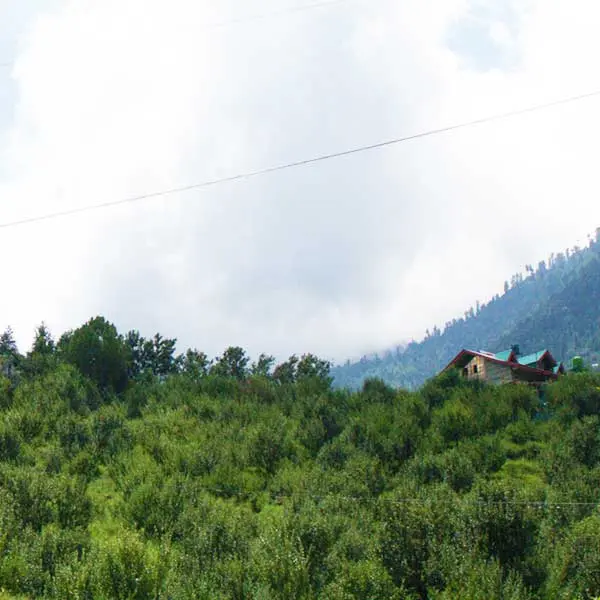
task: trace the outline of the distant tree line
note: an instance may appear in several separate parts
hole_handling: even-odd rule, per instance
[[[6,369],[16,376],[18,372],[40,374],[62,363],[73,365],[103,393],[121,394],[133,383],[141,381],[162,380],[171,375],[184,374],[193,380],[209,377],[231,378],[240,381],[253,377],[261,377],[280,384],[291,384],[301,380],[316,378],[329,384],[331,363],[309,353],[299,357],[294,355],[278,365],[271,355],[261,354],[254,363],[241,347],[229,347],[221,355],[211,359],[203,352],[191,348],[182,354],[176,354],[177,339],[163,337],[159,332],[153,338],[144,338],[136,329],[122,336],[115,326],[103,317],[97,315],[76,330],[65,332],[56,343],[45,324],[40,325],[36,330],[31,350],[24,355],[19,353],[12,329],[8,328],[0,337],[0,360]]]
[[[600,277],[600,228],[585,248],[575,247],[549,257],[546,261],[540,261],[536,268],[526,264],[525,273],[518,273],[504,284],[504,295],[496,295],[487,303],[477,302],[460,317],[447,322],[442,329],[436,326],[427,331],[423,340],[392,351],[336,366],[331,370],[336,386],[358,389],[366,378],[378,377],[390,384],[415,389],[438,372],[463,348],[502,351],[517,343],[525,353],[547,348],[560,360],[567,362],[575,355],[581,355],[591,364],[600,362],[600,335],[598,327],[600,320],[600,293],[593,285]]]

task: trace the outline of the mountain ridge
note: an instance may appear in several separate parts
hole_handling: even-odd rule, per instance
[[[463,348],[499,352],[518,342],[524,352],[534,351],[542,347],[548,347],[558,359],[567,362],[576,354],[597,362],[600,339],[597,329],[600,322],[600,229],[586,248],[575,247],[559,253],[539,262],[536,268],[526,265],[525,274],[518,273],[504,284],[504,293],[493,297],[488,303],[469,308],[463,317],[447,322],[442,330],[435,326],[422,341],[409,343],[403,351],[397,350],[372,358],[364,357],[357,361],[335,366],[332,371],[335,385],[340,387],[359,388],[367,378],[379,378],[391,385],[413,389],[417,388],[446,365]]]

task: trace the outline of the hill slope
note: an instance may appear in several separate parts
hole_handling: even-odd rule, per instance
[[[239,349],[229,349],[208,369],[201,353],[186,353],[181,366],[173,359],[173,344],[160,336],[143,341],[134,332],[124,337],[103,318],[96,318],[55,342],[41,327],[31,351],[21,356],[8,335],[0,336],[9,376],[0,376],[0,598],[176,600],[373,600],[491,600],[590,599],[600,594],[598,483],[600,475],[600,373],[569,374],[547,388],[547,402],[541,405],[535,391],[523,385],[494,387],[465,381],[453,373],[431,380],[417,392],[395,390],[375,380],[358,392],[331,389],[327,365],[310,356],[269,369],[268,360],[249,370]]]
[[[533,347],[548,347],[558,356],[570,358],[577,353],[596,361],[600,342],[600,253],[594,252],[588,254],[585,264],[569,276],[563,289],[554,295],[531,315],[519,323],[509,336],[505,336],[499,341],[499,345],[510,345],[509,341]]]
[[[488,304],[468,309],[464,317],[447,323],[442,331],[436,327],[423,341],[411,343],[404,349],[335,367],[333,371],[336,386],[358,388],[366,378],[377,377],[392,385],[414,389],[445,366],[461,348],[483,349],[500,351],[517,342],[525,352],[548,346],[560,360],[569,360],[576,353],[595,359],[594,351],[600,349],[600,338],[597,333],[600,314],[599,292],[600,288],[600,243],[598,239],[585,249],[574,248],[539,263],[537,268],[527,266],[527,276],[514,275],[510,283],[505,283],[505,293],[492,299]]]

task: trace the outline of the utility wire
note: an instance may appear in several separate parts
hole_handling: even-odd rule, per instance
[[[214,29],[219,29],[274,18],[283,17],[294,14],[327,7],[354,2],[358,0],[324,0],[324,1],[294,6],[271,12],[261,13],[210,23],[205,23],[199,27],[199,31]],[[14,62],[0,62],[0,68],[10,68]]]
[[[182,193],[188,191],[201,189],[241,180],[245,180],[276,172],[379,149],[422,138],[429,137],[487,123],[501,120],[583,100],[600,95],[600,90],[569,97],[550,102],[477,119],[461,123],[388,140],[333,153],[325,154],[314,157],[261,169],[187,185],[96,204],[54,212],[7,222],[0,223],[0,229],[10,228],[117,206],[139,202],[154,198]]]
[[[412,504],[421,506],[423,505],[440,504],[440,498],[429,499],[425,498],[405,497],[375,496],[340,495],[332,493],[326,494],[314,494],[306,490],[299,490],[294,492],[278,493],[267,490],[234,490],[216,487],[199,487],[196,491],[233,498],[247,498],[262,494],[266,494],[276,501],[299,499],[309,499],[321,502],[327,500],[339,500],[357,502],[372,502],[390,505],[401,505]],[[534,508],[552,510],[559,510],[569,507],[600,507],[600,499],[595,501],[565,501],[489,500],[457,497],[459,498],[448,498],[448,503],[456,503],[466,506],[519,506],[527,508]]]
[[[228,20],[205,25],[202,29],[220,28],[272,18],[281,17],[296,13],[352,2],[357,0],[325,0],[325,1],[308,4],[289,7],[288,8],[272,12],[252,15]]]

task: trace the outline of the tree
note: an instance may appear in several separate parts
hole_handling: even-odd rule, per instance
[[[228,347],[221,357],[217,358],[215,363],[210,370],[210,374],[223,377],[231,377],[240,380],[245,379],[248,373],[248,367],[249,359],[244,350],[240,347]]]
[[[102,317],[98,316],[90,320],[86,324],[72,332],[68,332],[61,337],[58,347],[60,354],[65,361],[77,367],[81,373],[88,377],[97,384],[100,389],[106,392],[122,393],[125,389],[128,381],[129,354],[127,345],[124,339],[119,335],[115,326]]]
[[[310,353],[302,355],[300,359],[294,354],[286,361],[278,365],[273,372],[273,379],[281,384],[290,384],[304,380],[317,379],[329,385],[333,382],[330,375],[331,369],[331,362],[321,359],[314,355]]]
[[[126,336],[125,341],[129,354],[128,361],[129,363],[128,368],[129,376],[132,378],[137,378],[144,372],[149,365],[149,358],[146,353],[146,340],[140,335],[139,331],[129,331]]]
[[[298,381],[309,378],[316,378],[322,380],[330,380],[331,363],[326,360],[320,359],[314,355],[309,353],[302,356],[297,365],[296,374],[296,378]]]
[[[276,366],[276,367],[273,373],[273,379],[281,384],[290,384],[296,382],[296,374],[298,359],[294,354],[288,360]]]
[[[207,375],[210,367],[211,363],[206,354],[195,349],[188,349],[182,360],[182,364],[181,366],[182,372],[194,380],[197,380]]]
[[[256,362],[252,364],[251,369],[251,374],[257,376],[268,377],[271,375],[271,371],[275,362],[275,357],[262,353]]]
[[[539,262],[538,265],[537,271],[539,275],[543,275],[545,274],[547,270],[546,266],[546,262],[543,260]]]
[[[50,355],[54,353],[55,349],[55,342],[47,326],[43,323],[37,327],[31,352],[32,354],[43,355]]]
[[[56,364],[55,355],[56,345],[52,336],[46,325],[43,323],[37,327],[31,350],[23,362],[23,368],[24,372],[32,375],[39,375],[48,371],[49,368]]]
[[[182,359],[175,356],[176,339],[163,338],[158,332],[152,340],[152,370],[153,374],[160,377],[164,377],[177,371]]]
[[[600,519],[596,514],[584,519],[573,526],[567,538],[556,548],[554,563],[550,569],[549,584],[550,597],[557,598],[583,598],[590,599],[597,598],[600,594],[600,554],[598,550],[598,541],[600,537]]]
[[[8,327],[0,336],[0,356],[5,357],[13,357],[18,354],[18,350],[14,335],[11,327]]]
[[[581,373],[586,371],[587,369],[584,362],[583,358],[579,356],[577,356],[573,358],[572,363],[572,372],[577,373]]]
[[[15,373],[15,369],[20,366],[22,357],[20,357],[12,329],[8,327],[5,332],[0,335],[0,373],[12,378]]]
[[[146,373],[160,378],[177,372],[181,366],[184,357],[175,356],[176,339],[164,338],[157,332],[153,339],[146,339],[137,331],[130,331],[126,336],[125,341],[129,355],[129,373],[132,378],[138,378]]]

